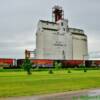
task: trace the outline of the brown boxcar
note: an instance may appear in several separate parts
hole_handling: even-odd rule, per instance
[[[62,61],[63,67],[69,68],[67,67],[78,67],[85,62],[82,60],[64,60]]]

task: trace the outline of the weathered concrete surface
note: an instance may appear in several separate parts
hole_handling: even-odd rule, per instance
[[[21,97],[17,97],[5,98],[0,98],[0,100],[100,100],[100,89],[96,89],[94,90],[93,88],[92,90],[88,90],[76,91],[75,92],[71,91],[72,92],[57,93],[48,95],[36,96]]]

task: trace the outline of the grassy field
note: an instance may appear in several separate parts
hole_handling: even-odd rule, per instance
[[[24,96],[35,95],[44,94],[60,92],[70,91],[74,90],[78,90],[92,88],[100,88],[100,70],[91,70],[86,73],[85,73],[81,70],[82,71],[78,71],[72,70],[72,73],[67,73],[67,70],[63,70],[59,71],[54,71],[54,74],[48,74],[48,71],[33,72],[32,75],[28,75],[24,72],[0,72],[0,97],[17,96]]]

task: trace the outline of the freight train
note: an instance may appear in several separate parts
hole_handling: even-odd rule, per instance
[[[61,63],[62,67],[65,68],[69,68],[67,67],[73,68],[77,67],[78,69],[79,66],[84,64],[86,67],[100,67],[100,60],[51,60],[47,59],[49,60],[43,59],[30,59],[33,65],[32,64],[33,68],[38,67],[47,68],[54,67],[55,62],[60,63]],[[15,59],[7,58],[9,59],[5,58],[0,58],[0,68],[21,68],[19,67],[23,64],[24,60],[25,59]]]

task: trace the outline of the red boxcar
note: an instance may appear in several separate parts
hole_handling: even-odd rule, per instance
[[[34,59],[30,61],[32,62],[34,66],[43,67],[53,67],[53,60],[49,60],[41,59]]]
[[[13,66],[15,60],[14,59],[6,58],[0,58],[0,67],[9,67]]]

